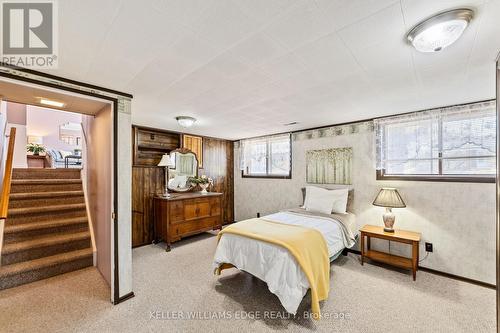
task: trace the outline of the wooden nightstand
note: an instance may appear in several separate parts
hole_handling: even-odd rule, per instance
[[[364,258],[368,258],[372,260],[403,268],[412,270],[413,274],[413,280],[416,281],[416,271],[418,270],[419,250],[419,244],[421,237],[421,233],[415,232],[396,229],[394,233],[385,232],[381,226],[365,225],[360,229],[361,237],[361,241],[360,245],[361,249],[361,263],[363,266]],[[412,246],[412,258],[408,258],[377,251],[371,249],[371,238],[377,238],[402,243],[408,244]],[[365,236],[367,239],[367,246],[365,251]]]

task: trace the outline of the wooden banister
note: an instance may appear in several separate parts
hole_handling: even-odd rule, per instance
[[[16,128],[12,127],[10,130],[9,141],[6,160],[4,178],[3,177],[2,189],[0,193],[0,219],[6,219],[8,210],[9,200],[11,185],[12,172],[14,149],[16,132]]]

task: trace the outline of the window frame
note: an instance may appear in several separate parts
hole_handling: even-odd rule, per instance
[[[269,162],[270,158],[268,153],[270,148],[270,143],[269,139],[271,139],[274,135],[266,139],[266,175],[261,175],[245,174],[243,169],[241,172],[241,177],[244,178],[267,179],[292,179],[292,166],[293,162],[292,158],[293,154],[292,149],[292,137],[291,133],[288,133],[289,139],[289,145],[290,149],[289,150],[290,154],[289,159],[289,171],[288,175],[277,175],[268,173],[270,164]]]
[[[438,151],[438,158],[429,158],[429,160],[437,160],[438,164],[438,170],[439,174],[387,174],[385,169],[376,169],[376,180],[385,180],[392,181],[396,180],[407,181],[420,181],[443,182],[481,183],[496,183],[497,174],[443,174],[442,171],[443,160],[448,159],[442,157],[442,151]],[[443,118],[439,116],[439,121],[438,126],[439,130],[438,135],[438,145],[441,150],[442,147],[443,138],[442,135],[442,130]],[[479,158],[476,156],[471,157],[460,157],[460,159],[475,158]],[[492,156],[483,156],[486,157],[498,158],[494,155]],[[383,150],[388,148],[384,145]],[[469,103],[473,105],[477,103]],[[497,128],[498,126],[498,118],[497,120]],[[383,134],[385,137],[385,130]]]

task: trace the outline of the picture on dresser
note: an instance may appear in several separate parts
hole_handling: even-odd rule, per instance
[[[352,184],[351,180],[352,166],[352,147],[345,147],[343,148],[334,148],[319,150],[310,150],[306,152],[306,182],[316,184],[335,184],[348,185]]]

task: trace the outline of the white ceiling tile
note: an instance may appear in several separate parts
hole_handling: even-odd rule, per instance
[[[192,29],[203,38],[209,41],[222,50],[225,50],[240,41],[250,36],[252,32],[256,31],[260,25],[254,20],[247,15],[237,6],[231,0],[218,0],[202,15],[203,16],[192,25]]]
[[[185,26],[189,26],[196,21],[207,11],[212,7],[213,7],[216,0],[181,0],[183,1],[175,0],[151,0],[151,7],[156,11],[160,12],[164,21],[168,20],[177,22]],[[146,5],[145,1],[140,3]]]
[[[331,32],[332,30],[330,26],[325,19],[316,5],[313,1],[300,1],[297,5],[271,25],[264,29],[264,32],[272,37],[276,40],[281,42],[292,50],[306,43],[314,40]]]
[[[132,110],[133,123],[181,131],[174,117],[183,114],[194,116],[199,120],[189,132],[232,139],[375,117],[495,97],[495,77],[494,62],[500,48],[500,27],[498,20],[500,1],[404,0],[370,0],[182,0],[153,0],[148,2],[111,0],[64,1],[60,3],[59,68],[49,71],[54,74],[128,92],[134,95]],[[461,6],[473,6],[477,15],[458,42],[439,53],[424,55],[405,43],[404,37],[412,25],[440,11]],[[297,120],[298,125],[287,127],[282,124]]]
[[[477,7],[476,13],[476,17],[472,22],[472,24],[477,24],[479,32],[476,37],[470,59],[471,64],[480,66],[486,62],[494,62],[499,54],[500,52],[500,35],[498,31],[498,16],[500,12],[500,1],[496,0],[487,2],[484,6]]]
[[[214,47],[189,31],[179,32],[180,39],[161,53],[161,55],[147,63],[135,77],[131,80],[126,89],[130,89],[139,93],[146,92],[153,90],[164,90],[173,84],[209,62],[211,58],[216,57],[217,51]]]
[[[404,44],[402,48],[401,41],[391,41],[393,40],[375,45],[353,52],[356,59],[359,64],[370,79],[375,78],[397,75],[403,73],[405,75],[409,73],[413,73],[412,49],[408,45]]]
[[[283,55],[289,51],[264,33],[258,33],[254,35],[238,44],[229,51],[232,54],[243,59],[248,63],[257,66]]]
[[[315,0],[320,8],[321,11],[327,19],[331,26],[336,30],[337,30],[352,24],[372,15],[385,8],[399,2],[399,0]]]
[[[399,3],[378,11],[378,12],[339,31],[339,35],[350,49],[355,53],[366,48],[389,42],[400,41],[400,44],[403,45],[405,36],[405,26]]]
[[[303,71],[306,69],[303,62],[296,55],[292,53],[288,53],[288,54],[263,64],[259,67],[262,71],[268,74],[275,80],[282,80],[288,77]]]
[[[59,69],[48,71],[62,76],[69,77],[76,80],[91,81],[97,78],[87,78],[86,75],[92,62],[96,55],[96,50],[100,48],[106,37],[106,33],[110,28],[114,19],[119,12],[122,5],[123,0],[90,0],[88,1],[63,1],[58,3],[60,15],[59,16],[59,26],[65,29],[58,29],[59,35]],[[99,6],[99,11],[94,9]],[[93,82],[96,84],[99,80]]]
[[[301,59],[308,69],[312,70],[318,78],[323,79],[328,81],[332,81],[357,72],[361,70],[361,69],[355,59],[346,47],[343,41],[335,34],[330,34],[311,43],[305,45],[294,51],[294,54]]]
[[[297,0],[254,0],[250,1],[246,0],[233,0],[234,3],[247,15],[253,19],[260,24],[264,24],[270,22],[274,18],[281,14],[293,5]]]

